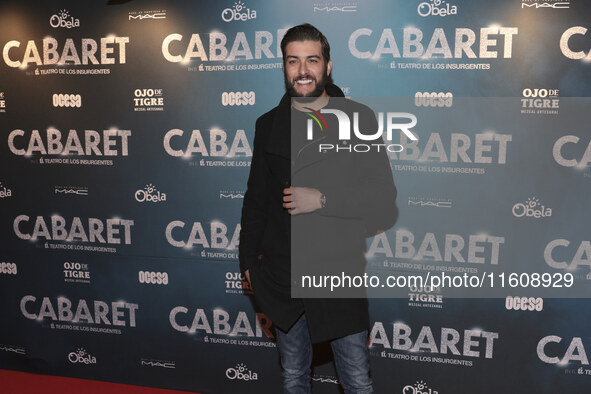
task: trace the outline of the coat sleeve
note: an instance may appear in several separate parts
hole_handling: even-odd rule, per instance
[[[268,197],[268,190],[267,185],[268,181],[267,164],[265,160],[264,147],[264,130],[262,117],[257,120],[255,129],[254,146],[246,192],[244,198],[242,210],[239,249],[240,272],[243,273],[251,267],[259,258],[263,236],[268,219],[268,214],[265,207],[265,202]]]
[[[351,175],[350,182],[338,186],[327,184],[325,190],[320,190],[326,197],[326,206],[318,211],[319,215],[340,217],[363,218],[366,230],[366,236],[372,236],[379,232],[385,231],[393,226],[398,216],[398,209],[396,205],[397,192],[394,182],[390,162],[387,155],[385,145],[378,150],[373,148],[370,152],[355,152],[350,154],[354,170]],[[360,118],[369,120],[365,123],[366,130],[377,130],[378,125],[372,110],[364,106],[365,111],[370,111]],[[362,143],[366,144],[369,142],[353,138],[352,144]],[[380,140],[371,143],[384,142]]]

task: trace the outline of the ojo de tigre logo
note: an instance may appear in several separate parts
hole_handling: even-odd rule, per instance
[[[522,92],[522,98],[521,100],[522,108],[531,109],[548,109],[557,110],[559,107],[559,89],[533,88],[525,88]],[[539,113],[543,113],[542,111],[538,111]],[[530,113],[537,113],[534,111]]]
[[[255,91],[244,91],[242,92],[223,92],[221,97],[221,101],[223,106],[247,106],[255,104]]]
[[[164,102],[164,93],[163,89],[159,88],[145,88],[141,89],[135,89],[134,92],[134,99],[133,97],[135,111],[159,111],[163,110]]]
[[[5,111],[6,113],[6,106],[5,93],[2,91],[0,91],[0,112],[4,113]]]
[[[410,113],[400,112],[388,112],[385,117],[383,112],[378,113],[378,129],[372,134],[365,134],[360,130],[359,123],[360,116],[358,112],[353,112],[353,133],[359,140],[376,142],[369,144],[364,143],[356,144],[350,144],[346,143],[352,138],[351,129],[351,122],[348,114],[342,110],[336,109],[330,109],[322,108],[319,112],[306,107],[311,112],[306,112],[309,117],[307,124],[307,140],[314,140],[314,134],[313,127],[315,121],[322,131],[329,129],[326,121],[322,114],[332,114],[336,116],[339,124],[338,135],[339,142],[345,142],[344,145],[340,145],[321,143],[319,145],[319,152],[325,152],[331,150],[353,152],[368,152],[375,148],[378,152],[383,148],[389,152],[400,152],[405,148],[400,144],[389,144],[379,143],[382,139],[382,135],[384,132],[384,117],[386,118],[386,140],[392,141],[393,130],[401,130],[411,141],[416,141],[419,139],[409,130],[417,124],[417,120],[416,116]],[[397,119],[406,119],[406,121],[399,122],[394,120]]]

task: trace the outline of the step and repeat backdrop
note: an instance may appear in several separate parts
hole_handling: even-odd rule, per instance
[[[277,105],[284,91],[280,40],[289,27],[308,21],[318,27],[331,42],[334,79],[348,97],[406,98],[404,112],[417,115],[416,142],[394,132],[392,139],[407,149],[389,155],[398,193],[399,218],[393,229],[368,240],[368,272],[464,275],[494,282],[498,291],[449,296],[444,286],[412,286],[402,295],[370,299],[372,372],[377,393],[588,393],[591,386],[591,301],[586,298],[591,277],[591,243],[589,197],[591,190],[591,131],[588,125],[591,87],[591,5],[585,1],[526,0],[474,1],[453,0],[282,1],[49,1],[38,3],[9,0],[0,3],[0,316],[0,368],[210,393],[280,393],[280,370],[271,321],[253,305],[238,267],[239,222],[253,148],[254,127],[257,117]],[[318,346],[312,376],[314,393],[339,393],[329,347]]]

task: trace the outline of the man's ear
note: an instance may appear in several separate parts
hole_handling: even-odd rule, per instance
[[[327,71],[326,75],[329,76],[331,74],[332,66],[332,60],[329,60],[328,64],[327,65]]]

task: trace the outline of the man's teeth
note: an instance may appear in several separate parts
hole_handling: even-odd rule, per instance
[[[300,84],[307,84],[312,83],[312,80],[310,79],[306,79],[308,80],[298,80],[297,83]]]

